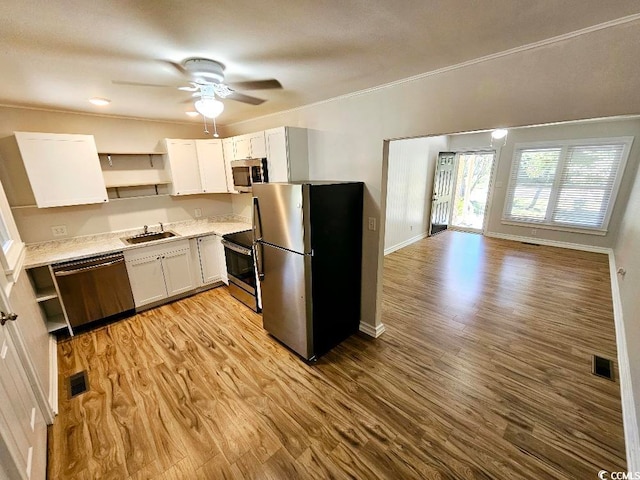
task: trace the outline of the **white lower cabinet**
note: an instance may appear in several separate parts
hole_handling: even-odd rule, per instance
[[[135,307],[138,307],[158,301],[167,297],[167,292],[160,256],[153,256],[131,260],[127,260],[126,265],[133,294]]]
[[[228,285],[224,248],[221,242],[221,237],[217,235],[209,235],[197,238],[197,244],[200,263],[202,285],[222,281]]]
[[[192,266],[188,240],[182,240],[165,245],[142,248],[124,252],[125,259],[134,299],[135,306],[139,307],[194,290],[196,286],[193,280]]]
[[[195,288],[192,278],[192,271],[190,259],[190,250],[184,250],[167,252],[161,256],[162,266],[167,292],[167,296],[169,297],[190,291]]]

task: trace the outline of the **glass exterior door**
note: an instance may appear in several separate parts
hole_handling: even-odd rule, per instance
[[[451,217],[451,226],[467,230],[482,231],[484,226],[484,220],[487,204],[491,174],[495,156],[495,152],[465,152],[458,154],[457,168],[452,212]]]

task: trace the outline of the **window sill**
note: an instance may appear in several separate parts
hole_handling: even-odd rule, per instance
[[[522,227],[556,231],[591,235],[602,236],[607,235],[608,231],[603,229],[592,229],[572,227],[565,227],[557,225],[551,225],[532,222],[521,222],[502,219],[500,224]]]

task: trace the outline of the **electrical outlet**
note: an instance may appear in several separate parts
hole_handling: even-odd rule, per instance
[[[531,232],[533,236],[536,236],[537,234],[537,229],[533,228]]]
[[[67,236],[67,230],[66,225],[60,225],[56,226],[52,226],[51,229],[52,233],[54,237]]]
[[[376,229],[376,221],[375,217],[369,217],[368,220],[368,229],[372,231],[375,231]]]
[[[200,208],[196,208],[194,211],[194,214],[196,218],[200,218],[202,215],[202,210]]]

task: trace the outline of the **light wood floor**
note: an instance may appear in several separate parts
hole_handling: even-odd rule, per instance
[[[607,257],[603,255],[522,244],[447,231],[385,257],[383,320],[388,331],[377,340],[358,334],[309,367],[263,332],[260,317],[234,300],[223,287],[142,314],[59,344],[60,413],[49,433],[49,479],[151,479],[294,478],[559,479],[593,479],[600,469],[625,470],[619,384],[589,374],[593,352],[616,359],[616,353]],[[88,369],[91,391],[69,401],[63,382],[66,375]]]

